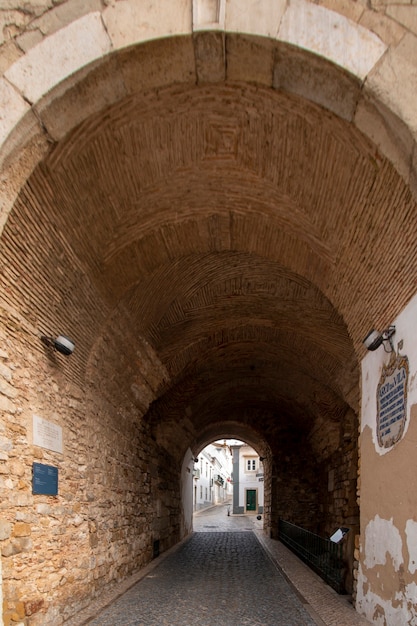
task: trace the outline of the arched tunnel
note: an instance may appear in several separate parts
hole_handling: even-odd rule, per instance
[[[45,148],[32,128],[26,154],[36,162],[16,194],[2,232],[0,254],[2,356],[11,373],[4,402],[4,436],[13,441],[10,476],[26,507],[35,506],[27,490],[31,458],[60,467],[59,500],[40,499],[34,514],[36,542],[13,555],[14,568],[39,555],[35,543],[46,552],[58,580],[67,580],[52,593],[74,613],[84,599],[150,561],[155,539],[165,551],[191,531],[191,518],[184,505],[184,473],[205,445],[220,437],[236,437],[248,442],[265,458],[265,529],[274,536],[281,517],[325,536],[341,524],[359,535],[358,448],[360,401],[360,361],[366,353],[361,341],[370,328],[393,318],[408,302],[414,290],[414,279],[405,272],[404,234],[416,227],[415,201],[407,184],[387,156],[341,112],[343,95],[361,93],[357,79],[323,59],[287,44],[232,34],[225,38],[232,76],[223,80],[190,71],[190,47],[198,45],[187,36],[156,40],[109,54],[87,72],[82,71],[38,108],[48,135]],[[236,51],[250,48],[254,60],[274,56],[289,67],[309,66],[316,77],[318,67],[338,89],[337,112],[291,89],[244,78]],[[32,445],[31,431],[34,414],[63,428],[63,454]],[[54,334],[67,334],[75,343],[74,353],[66,358],[39,341]],[[96,111],[83,112],[81,102],[96,89],[101,99]],[[43,596],[29,585],[34,566],[28,565],[23,582],[27,597]],[[202,46],[198,61],[216,75]],[[59,521],[61,529],[53,544],[47,541]],[[62,128],[64,115],[73,116],[70,129]],[[3,580],[8,584],[9,567],[3,565]],[[13,469],[19,457],[28,461]],[[379,245],[389,233],[389,245]]]

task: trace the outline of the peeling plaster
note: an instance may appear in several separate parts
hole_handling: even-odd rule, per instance
[[[411,519],[407,521],[406,526],[407,545],[409,556],[408,570],[412,574],[416,573],[417,568],[417,522]],[[416,601],[417,595],[416,593],[414,596],[414,602]]]
[[[416,600],[417,586],[413,583],[407,586],[403,593],[396,594],[395,607],[393,605],[391,600],[385,600],[375,593],[369,590],[369,587],[365,584],[366,578],[359,567],[359,578],[358,591],[356,603],[357,612],[363,615],[370,621],[377,626],[417,626]],[[363,588],[362,584],[364,584],[365,590]]]
[[[402,549],[402,541],[400,533],[393,523],[393,519],[387,520],[383,519],[376,515],[374,519],[369,522],[365,531],[365,542],[366,552],[364,562],[365,567],[370,569],[378,565],[385,565],[387,561],[387,553],[391,558],[395,571],[398,571],[403,562]]]
[[[356,607],[369,621],[379,626],[417,626],[417,519],[415,515],[415,494],[417,487],[417,458],[415,454],[415,444],[417,440],[417,344],[415,340],[415,321],[417,313],[417,296],[415,296],[396,319],[391,321],[396,327],[396,353],[400,349],[398,344],[402,342],[401,353],[409,358],[410,375],[408,381],[407,414],[404,432],[401,440],[391,448],[380,448],[377,436],[377,389],[383,367],[388,357],[382,350],[367,354],[362,363],[362,401],[361,424],[362,484],[361,521],[364,532],[362,537],[361,562],[359,566]]]
[[[414,580],[408,584],[404,584],[404,571],[402,550],[403,544],[399,530],[393,523],[393,519],[383,519],[376,515],[374,519],[369,522],[365,530],[365,557],[363,563],[364,567],[359,566],[356,606],[357,610],[378,626],[417,626],[417,584]],[[378,594],[373,590],[367,570],[371,570],[379,566],[390,566],[389,559],[391,560],[394,571],[399,573],[399,587],[390,598],[381,597],[381,592],[384,588],[380,573],[376,570],[377,585],[381,585]],[[406,522],[405,532],[407,537],[407,545],[409,556],[408,570],[411,575],[417,571],[417,522],[411,519]]]
[[[417,626],[417,605],[416,607],[417,599],[417,586],[415,582],[413,582],[408,585],[405,588],[404,596],[406,601],[409,608],[409,612],[408,623],[411,626]]]

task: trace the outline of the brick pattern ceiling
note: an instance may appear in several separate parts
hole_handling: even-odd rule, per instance
[[[20,201],[62,232],[71,232],[71,245],[80,265],[104,296],[110,310],[127,310],[132,332],[146,338],[171,376],[153,413],[165,412],[180,416],[190,404],[204,427],[215,414],[234,416],[250,407],[313,419],[320,411],[339,417],[349,405],[357,411],[359,391],[357,357],[363,354],[361,340],[371,326],[385,327],[415,291],[414,280],[403,272],[415,251],[403,247],[416,226],[416,212],[411,195],[397,173],[351,125],[301,98],[243,84],[176,86],[130,98],[86,122],[53,149],[28,182]],[[380,271],[385,272],[387,292],[381,289]]]

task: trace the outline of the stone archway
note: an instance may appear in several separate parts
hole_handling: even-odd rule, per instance
[[[239,439],[252,447],[262,459],[264,470],[264,504],[263,511],[264,527],[267,532],[270,527],[271,513],[271,507],[272,453],[267,441],[263,440],[259,433],[251,427],[239,420],[229,420],[221,423],[214,421],[200,432],[196,438],[190,444],[183,459],[181,477],[181,484],[183,527],[188,531],[192,529],[192,516],[193,512],[192,501],[193,470],[196,459],[204,448],[215,441]]]
[[[19,33],[28,51],[9,65],[0,84],[2,154],[1,331],[4,342],[1,399],[5,416],[3,449],[8,475],[4,488],[18,493],[4,530],[6,598],[12,612],[21,600],[10,581],[32,546],[32,532],[46,545],[55,514],[62,515],[66,543],[79,542],[80,587],[65,579],[68,563],[54,561],[53,579],[63,581],[50,604],[29,586],[30,568],[22,585],[28,606],[45,623],[58,624],[91,596],[149,560],[152,532],[159,532],[165,549],[180,539],[179,470],[185,451],[217,423],[240,422],[268,443],[275,458],[302,467],[304,443],[308,442],[308,459],[319,458],[321,483],[333,471],[333,485],[349,480],[348,501],[356,499],[357,418],[360,412],[359,363],[364,354],[362,339],[371,326],[383,327],[400,313],[415,293],[414,277],[409,270],[415,225],[415,113],[412,103],[414,35],[384,15],[349,4],[348,17],[311,3],[253,3],[248,14],[240,14],[237,3],[176,2],[163,15],[155,3],[139,15],[136,3],[126,1],[81,15],[70,13],[71,1],[42,16],[43,38],[31,26]],[[35,502],[30,491],[30,470],[33,457],[58,465],[64,477],[59,513],[49,501]],[[65,427],[66,446],[63,458],[33,447],[30,432],[33,412]],[[65,331],[76,339],[76,350],[69,361],[44,350],[39,335]],[[37,512],[32,524],[15,525],[15,507]],[[331,509],[326,480],[316,504]],[[401,69],[404,81],[391,91],[391,69]],[[47,28],[59,14],[65,26],[54,33]],[[103,485],[112,498],[101,500]],[[280,510],[271,511],[271,525]]]
[[[287,3],[254,3],[248,11],[242,12],[236,2],[193,0],[179,0],[161,12],[157,4],[144,8],[127,1],[98,10],[98,5],[80,7],[70,0],[54,8],[6,14],[4,20],[16,38],[0,49],[5,76],[0,85],[3,108],[0,130],[3,163],[12,168],[4,173],[6,184],[3,188],[3,224],[19,188],[34,166],[50,148],[50,142],[59,141],[82,120],[135,91],[137,78],[144,90],[182,81],[215,82],[219,80],[244,80],[298,94],[351,121],[372,140],[394,164],[407,181],[415,184],[413,158],[415,114],[412,104],[415,41],[407,26],[408,9],[393,9],[386,13],[377,4],[367,11],[352,2],[339,13],[307,2]],[[144,63],[144,56],[126,54],[124,64],[101,69],[101,62],[112,53],[147,41],[154,42],[156,49],[152,63]],[[158,50],[158,42],[162,37],[187,35],[194,33],[193,43],[184,50],[173,37],[168,44],[169,52]],[[313,52],[308,64],[301,63],[297,49]],[[274,57],[275,41],[283,46],[283,52]],[[403,77],[392,89],[393,75]],[[85,79],[83,89],[77,90],[80,79]],[[225,48],[225,34],[229,42]],[[117,79],[114,70],[121,74]]]

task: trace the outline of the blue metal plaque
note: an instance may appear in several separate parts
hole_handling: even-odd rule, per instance
[[[54,495],[58,495],[58,468],[55,467],[34,462],[33,465],[33,477],[32,492],[33,494]]]

